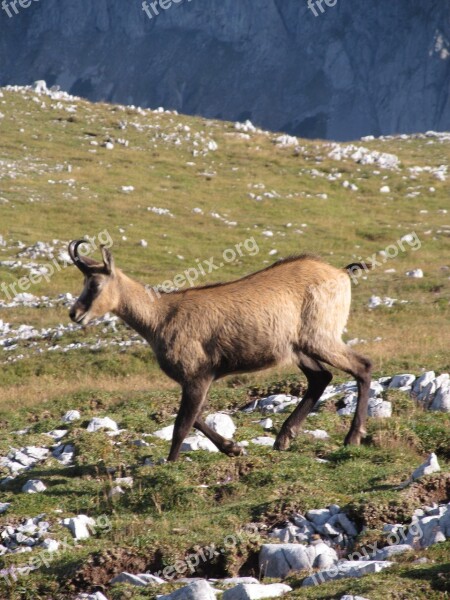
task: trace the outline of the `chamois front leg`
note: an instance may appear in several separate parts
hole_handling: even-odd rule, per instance
[[[202,380],[187,384],[183,386],[181,404],[175,422],[172,443],[168,459],[170,461],[174,461],[178,458],[181,446],[195,422],[204,402],[211,381]]]
[[[238,456],[244,454],[243,448],[239,446],[232,440],[227,439],[222,436],[209,427],[203,420],[198,417],[194,423],[194,427],[200,431],[211,441],[216,445],[221,452],[230,456]]]

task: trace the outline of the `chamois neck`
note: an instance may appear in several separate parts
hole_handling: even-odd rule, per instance
[[[149,291],[140,283],[132,279],[119,270],[117,270],[116,275],[117,279],[119,296],[118,301],[118,308],[113,312],[148,341],[152,339],[157,328],[159,320],[161,298],[157,297]]]

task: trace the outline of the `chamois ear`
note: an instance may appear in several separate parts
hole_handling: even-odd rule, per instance
[[[105,271],[106,269],[107,274],[114,274],[115,268],[114,258],[113,257],[109,249],[103,245],[102,244],[101,249],[104,265]]]

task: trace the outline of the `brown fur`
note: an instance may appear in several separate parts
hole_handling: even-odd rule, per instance
[[[218,378],[234,373],[260,370],[276,365],[295,362],[307,376],[309,386],[302,401],[283,425],[276,441],[275,448],[285,449],[331,379],[331,374],[321,363],[327,363],[352,374],[358,380],[359,392],[358,409],[346,439],[346,443],[359,443],[364,431],[370,382],[370,362],[354,352],[342,342],[341,337],[349,314],[351,297],[350,281],[346,271],[332,267],[315,256],[303,255],[282,260],[265,269],[231,282],[197,287],[161,295],[157,298],[142,285],[115,268],[111,255],[103,248],[104,263],[80,263],[72,242],[72,258],[86,276],[85,288],[71,311],[71,318],[83,324],[108,312],[113,312],[146,339],[153,349],[160,365],[166,374],[181,385],[183,392],[180,410],[176,420],[173,440],[169,459],[176,460],[183,439],[193,425],[205,433],[224,453],[237,454],[241,451],[239,447],[210,430],[200,419],[200,413],[210,384]]]

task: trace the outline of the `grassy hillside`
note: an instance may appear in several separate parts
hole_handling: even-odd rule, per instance
[[[155,286],[201,264],[224,265],[197,279],[199,283],[236,278],[293,253],[314,252],[340,268],[355,260],[375,258],[380,264],[353,287],[353,306],[345,337],[373,360],[376,377],[433,370],[438,373],[450,370],[449,350],[450,288],[450,185],[443,174],[450,157],[450,140],[426,136],[355,142],[371,151],[395,154],[400,160],[397,169],[330,158],[330,143],[303,140],[284,146],[275,134],[237,129],[234,124],[147,110],[39,96],[29,91],[0,91],[0,233],[5,242],[0,248],[0,301],[11,302],[18,278],[30,276],[29,264],[48,265],[51,255],[33,257],[31,248],[38,240],[54,247],[55,257],[66,250],[67,241],[89,235],[111,242],[116,262],[127,274]],[[334,502],[344,506],[367,531],[357,544],[378,538],[384,519],[396,523],[426,501],[450,501],[443,475],[412,488],[396,489],[429,452],[436,451],[443,470],[448,470],[448,414],[424,412],[403,392],[388,392],[395,410],[391,420],[369,420],[369,436],[361,449],[341,449],[349,421],[336,415],[334,402],[329,401],[307,427],[327,429],[331,439],[317,441],[301,435],[286,454],[252,445],[247,456],[234,459],[198,451],[174,465],[157,465],[168,452],[168,443],[144,437],[152,446],[137,447],[132,442],[174,421],[179,389],[160,372],[149,349],[125,326],[111,322],[84,329],[68,327],[68,301],[54,302],[59,294],[79,294],[83,283],[80,272],[60,259],[53,275],[30,284],[25,292],[51,299],[36,306],[0,307],[0,320],[9,324],[13,340],[0,349],[0,457],[24,445],[50,445],[45,432],[61,427],[61,417],[67,409],[80,409],[83,419],[71,425],[65,441],[75,444],[75,466],[64,467],[52,459],[20,476],[0,491],[0,502],[12,502],[0,521],[0,527],[44,512],[62,540],[67,531],[56,524],[58,518],[83,512],[94,517],[107,514],[111,527],[57,555],[49,564],[9,587],[0,579],[0,598],[60,598],[106,584],[118,571],[155,572],[194,551],[242,531],[247,523],[259,523],[260,537],[243,540],[201,567],[197,575],[217,577],[239,573],[257,575],[256,555],[266,527],[284,521],[293,511],[320,508]],[[358,580],[345,580],[299,591],[304,573],[290,579],[294,598],[337,598],[345,592],[376,599],[393,598],[442,598],[448,581],[444,564],[449,542],[399,559],[394,569]],[[208,410],[232,410],[246,403],[251,390],[264,394],[271,389],[290,390],[303,377],[291,368],[228,379],[213,387]],[[105,433],[86,434],[85,427],[92,415],[113,417],[125,431],[116,446]],[[257,416],[234,413],[238,441],[262,435]],[[155,590],[117,586],[106,591],[108,598],[155,598]],[[134,487],[119,497],[109,498],[114,477],[133,476]],[[24,481],[41,478],[49,488],[43,494],[20,494]],[[373,295],[397,299],[393,306],[368,307]],[[0,567],[24,563],[23,554],[0,557]],[[27,339],[16,339],[23,323],[35,329]],[[422,268],[424,278],[406,277],[407,270]],[[275,432],[284,417],[274,415]],[[30,427],[25,437],[11,432]],[[429,558],[425,564],[413,564],[414,558]],[[147,457],[157,466],[143,465]]]

